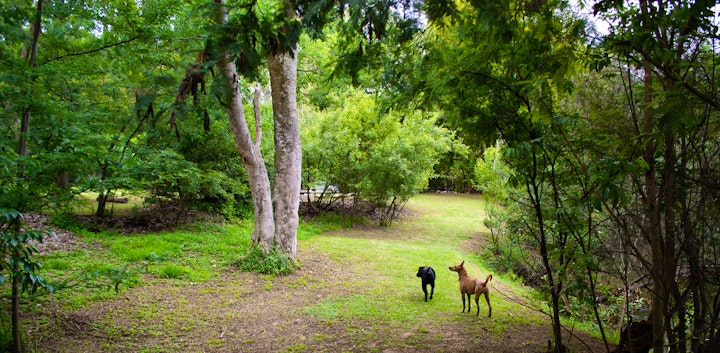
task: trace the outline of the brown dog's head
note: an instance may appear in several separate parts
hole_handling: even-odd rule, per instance
[[[464,259],[460,264],[454,266],[450,266],[449,269],[449,270],[457,272],[462,272],[460,271],[464,270]]]

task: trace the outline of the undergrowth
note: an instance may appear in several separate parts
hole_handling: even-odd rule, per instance
[[[286,275],[292,273],[297,267],[297,266],[291,257],[281,251],[274,246],[268,254],[258,245],[254,245],[250,247],[248,254],[241,257],[237,264],[240,270],[244,272],[253,272],[272,275]]]

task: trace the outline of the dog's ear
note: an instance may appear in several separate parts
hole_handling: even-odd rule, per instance
[[[463,260],[460,265],[460,266],[464,266],[464,260]]]

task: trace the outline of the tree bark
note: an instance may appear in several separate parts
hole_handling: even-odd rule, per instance
[[[253,143],[244,113],[242,101],[238,88],[238,77],[235,63],[230,58],[227,49],[223,51],[218,63],[220,75],[225,81],[225,101],[231,130],[237,150],[243,161],[247,174],[254,207],[254,226],[252,234],[252,242],[261,246],[267,253],[272,249],[275,231],[271,189],[267,170],[258,144]],[[215,20],[219,23],[227,23],[227,13],[224,0],[214,0],[218,6]]]
[[[293,259],[296,259],[297,231],[299,220],[299,211],[302,164],[302,157],[296,101],[297,73],[297,47],[295,44],[290,52],[277,51],[269,56],[269,69],[272,94],[272,100],[274,121],[275,163],[274,190],[275,221],[276,241],[278,246]],[[285,17],[290,21],[294,21],[295,15],[292,4],[285,0]]]
[[[297,235],[297,230],[299,222],[299,209],[301,180],[302,158],[299,130],[298,115],[296,105],[296,51],[289,53],[282,53],[270,56],[269,63],[273,108],[275,135],[275,175],[274,193],[276,240],[281,249],[295,259],[296,255]]]
[[[12,276],[11,303],[11,309],[12,315],[11,319],[13,340],[12,353],[21,353],[22,349],[21,348],[20,323],[20,305],[19,301],[20,291],[19,275],[20,271],[18,263],[13,263],[12,270],[13,271]]]
[[[12,349],[12,353],[20,353],[22,350],[20,331],[20,305],[19,301],[20,291],[19,264],[13,261],[12,270],[11,311],[11,321],[13,342]],[[22,54],[23,58],[27,60],[28,64],[31,68],[36,67],[36,61],[38,48],[39,36],[41,31],[43,0],[38,0],[35,18],[30,30],[32,38],[30,45],[24,48]],[[29,154],[28,143],[29,127],[32,108],[32,104],[28,104],[23,111],[19,135],[18,148],[18,155],[24,157]],[[21,161],[18,170],[18,176],[21,180],[25,178],[23,161]],[[20,219],[18,219],[16,232],[20,234]],[[22,212],[24,200],[21,204],[18,208]],[[28,93],[28,97],[32,97],[31,88]]]
[[[23,48],[21,55],[27,62],[30,68],[36,67],[36,63],[39,38],[41,32],[43,0],[37,2],[36,16],[30,29],[30,33],[32,38],[31,42]],[[27,104],[23,110],[20,126],[18,145],[18,155],[23,156],[27,156],[29,152],[28,149],[28,136],[30,128],[30,121],[32,108],[32,104]],[[22,163],[19,168],[19,176],[22,177],[24,172]],[[28,97],[32,97],[32,91],[28,92]],[[34,81],[35,77],[31,79]]]
[[[643,160],[648,164],[644,174],[646,226],[647,237],[650,243],[652,258],[651,266],[649,270],[653,283],[652,305],[649,319],[653,328],[653,349],[658,352],[662,351],[664,340],[664,316],[667,298],[663,272],[664,266],[664,247],[659,213],[656,169],[655,158],[656,147],[652,106],[653,93],[652,84],[652,70],[649,61],[643,61],[644,88],[643,129],[643,141],[644,147]],[[641,8],[646,9],[647,4],[641,1]]]
[[[560,308],[559,304],[562,287],[561,281],[556,281],[554,277],[554,269],[550,262],[550,255],[548,250],[547,235],[544,223],[544,216],[542,208],[540,186],[538,180],[538,172],[541,168],[538,163],[536,151],[532,151],[532,157],[533,163],[530,175],[526,176],[526,190],[532,202],[538,227],[537,238],[539,245],[539,250],[543,266],[546,270],[547,284],[550,289],[552,313],[551,312],[553,335],[553,340],[552,353],[563,353],[567,351],[562,341],[562,326],[559,312]]]

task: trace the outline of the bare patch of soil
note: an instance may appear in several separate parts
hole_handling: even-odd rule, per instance
[[[41,214],[27,214],[24,216],[25,228],[31,230],[39,230],[44,231],[42,242],[32,244],[43,254],[49,253],[53,251],[68,251],[80,246],[84,246],[83,242],[78,241],[76,234],[67,230],[52,226],[48,222],[49,216]]]

